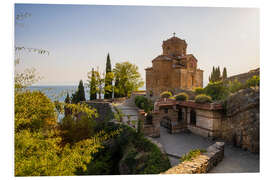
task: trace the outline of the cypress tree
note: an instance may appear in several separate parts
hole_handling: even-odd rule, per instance
[[[217,74],[216,79],[217,81],[221,80],[221,73],[219,65],[217,69]]]
[[[227,71],[225,66],[223,70],[222,78],[224,81],[227,77]]]
[[[85,94],[83,82],[84,81],[80,80],[78,88],[77,99],[78,102],[83,101],[87,100],[85,98]]]
[[[108,73],[111,73],[112,72],[111,68],[111,64],[109,52],[107,55],[106,68],[105,83],[104,99],[108,99],[112,98],[112,91],[108,90],[108,87],[112,87],[112,79],[110,79]]]
[[[213,68],[210,76],[209,77],[209,82],[216,82],[221,80],[222,79],[220,71],[220,67],[218,66],[216,69],[213,65]]]
[[[97,90],[97,84],[95,74],[94,68],[92,68],[91,78],[90,85],[90,100],[94,100],[97,99],[96,88]]]
[[[69,94],[67,91],[67,95],[65,99],[65,103],[70,103],[70,99]]]
[[[65,106],[64,109],[64,111],[65,117],[71,114],[71,110]],[[67,97],[66,95],[65,102],[66,104],[70,104],[71,102],[71,100],[69,96],[69,94],[67,91]]]
[[[106,73],[113,71],[111,69],[111,65],[110,56],[108,52],[107,56],[106,67]]]

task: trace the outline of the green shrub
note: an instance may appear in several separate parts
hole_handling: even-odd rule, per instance
[[[188,161],[189,161],[203,153],[207,151],[203,149],[195,149],[193,150],[192,150],[188,153],[182,156],[180,159],[181,162]]]
[[[222,81],[217,81],[219,82],[211,82],[204,88],[205,92],[205,94],[211,97],[214,101],[218,100],[222,100],[226,98],[229,94],[229,89],[228,87],[224,85]]]
[[[135,99],[135,104],[138,108],[143,109],[144,108],[144,104],[146,104],[147,100],[147,98],[143,96],[136,96]]]
[[[195,94],[197,95],[206,93],[204,91],[204,88],[198,87],[196,88],[195,89]]]
[[[189,98],[187,94],[183,92],[184,93],[180,93],[175,96],[175,99],[178,101],[185,101],[189,99],[187,98]]]
[[[200,94],[195,97],[195,102],[198,103],[208,103],[212,102],[212,98],[211,97],[204,94]]]
[[[138,108],[142,109],[147,113],[152,110],[153,110],[153,108],[154,106],[152,101],[147,99],[146,97],[142,96],[136,96],[135,99],[135,104]]]
[[[172,93],[169,91],[165,91],[161,93],[160,96],[162,98],[168,98],[172,96]]]
[[[244,87],[243,86],[236,78],[234,81],[230,81],[228,84],[229,91],[232,93],[236,92]]]
[[[247,87],[254,87],[259,86],[260,82],[260,77],[255,75],[256,76],[254,76],[246,81],[246,83]]]

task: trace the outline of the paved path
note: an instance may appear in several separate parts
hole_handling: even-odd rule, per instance
[[[128,99],[123,102],[115,105],[115,107],[119,109],[123,114],[123,123],[124,123],[134,128],[137,128],[137,124],[138,118],[137,109],[134,103],[135,102],[133,102],[129,99]]]
[[[217,167],[213,168],[209,173],[218,173],[249,172],[259,172],[259,155],[251,153],[250,152],[241,150],[242,149],[232,147],[228,145],[225,145],[225,152],[223,161],[219,163]],[[190,133],[186,133],[172,134],[168,133],[165,128],[161,127],[160,137],[154,139],[162,144],[164,148],[167,153],[179,156],[179,157],[193,149],[199,148],[200,149],[205,149],[209,146],[215,143],[215,142],[197,135]],[[170,161],[172,166],[179,164],[179,158],[169,156]]]

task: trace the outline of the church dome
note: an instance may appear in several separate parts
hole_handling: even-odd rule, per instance
[[[187,45],[186,41],[174,36],[170,38],[165,41],[164,40],[162,45],[163,51],[163,55],[171,56],[175,57],[173,56],[184,56],[186,55],[186,51]]]

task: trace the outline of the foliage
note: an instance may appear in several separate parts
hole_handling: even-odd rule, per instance
[[[68,91],[67,94],[67,95],[64,101],[66,103],[70,103],[71,102]]]
[[[220,68],[219,65],[216,69],[213,65],[213,68],[210,76],[209,77],[209,82],[217,82],[223,80],[225,80],[227,77],[227,70],[225,66],[222,73],[222,77],[221,74]]]
[[[187,94],[183,92],[184,93],[180,93],[175,96],[176,100],[179,101],[184,101],[188,100],[188,95]]]
[[[182,156],[180,160],[181,162],[188,161],[192,160],[192,159],[197,157],[198,156],[202,153],[206,152],[206,150],[200,149],[195,149],[193,150],[192,150],[188,153]]]
[[[68,144],[64,146],[65,147],[60,146],[61,140],[54,132],[47,132],[45,136],[41,131],[39,131],[32,133],[27,130],[23,130],[15,134],[15,176],[43,176],[47,175],[51,176],[70,175],[74,175],[75,171],[79,168],[86,170],[86,163],[89,163],[92,159],[93,154],[98,152],[99,149],[103,147],[102,142],[120,133],[120,130],[113,133],[107,135],[103,130],[90,139],[87,139],[79,142],[72,146]]]
[[[204,94],[204,88],[198,87],[196,88],[195,89],[195,93],[196,95],[203,94]]]
[[[85,93],[84,89],[83,82],[84,81],[80,80],[77,91],[73,94],[72,95],[71,102],[76,104],[82,101],[83,101],[87,100],[85,98]]]
[[[243,86],[236,78],[233,82],[231,81],[229,81],[228,86],[230,92],[232,93],[236,92],[244,87]]]
[[[17,72],[16,71],[14,80],[15,82],[15,91],[20,91],[24,89],[32,84],[36,83],[37,82],[42,78],[38,76],[37,75],[36,70],[33,68],[30,68],[26,69],[22,72]]]
[[[131,162],[133,163],[124,163],[129,164],[130,174],[157,174],[165,171],[170,168],[170,164],[169,160],[166,155],[162,153],[158,147],[143,136],[142,134],[135,132],[135,130],[125,125],[121,125],[120,128],[124,131],[116,138],[116,142],[117,146],[114,148],[121,152],[120,160]],[[135,158],[140,156],[142,158]]]
[[[224,67],[222,75],[222,80],[228,79],[227,78],[227,71],[226,67]]]
[[[105,83],[104,89],[105,93],[104,94],[104,99],[108,99],[112,98],[112,92],[113,88],[112,83],[114,77],[113,76],[111,65],[111,63],[109,54],[109,52],[107,56],[106,67]]]
[[[200,94],[195,97],[195,102],[198,103],[211,103],[212,102],[212,98],[211,97],[204,94]]]
[[[76,119],[70,115],[66,116],[61,120],[60,126],[61,134],[63,141],[63,143],[68,143],[73,144],[82,140],[87,139],[92,137],[95,133],[94,128],[95,130],[96,122],[95,123],[94,119],[90,118],[85,115],[81,115],[80,117]]]
[[[122,63],[116,63],[116,64],[113,70],[115,78],[116,78],[115,86],[114,91],[116,93],[117,97],[128,97],[131,95],[132,91],[136,91],[141,87],[142,87],[144,83],[138,70],[138,66],[135,65],[128,62],[124,62]]]
[[[135,104],[138,108],[143,109],[143,106],[144,104],[147,100],[147,98],[143,96],[136,96],[135,99]]]
[[[165,171],[170,168],[170,164],[169,160],[166,155],[162,153],[156,145],[152,143],[141,134],[134,131],[135,130],[125,125],[117,124],[113,123],[109,123],[104,127],[104,131],[108,133],[115,130],[120,128],[122,130],[120,134],[114,138],[109,140],[100,151],[93,156],[94,158],[87,167],[87,171],[84,173],[79,172],[78,174],[86,174],[90,175],[103,174],[111,175],[120,173],[118,169],[123,162],[126,166],[127,164],[128,174],[157,174]]]
[[[107,80],[106,78],[105,73],[100,72],[98,68],[96,69],[98,70],[94,70],[94,67],[91,72],[88,72],[88,85],[90,89],[90,99],[92,100],[97,99],[97,94],[99,95],[99,99],[101,99],[101,94],[104,94],[105,90],[112,92],[112,88],[114,88],[110,85],[106,86],[106,88],[104,84],[106,79],[107,81],[114,79],[112,78],[114,77],[112,72],[108,72],[107,74]],[[90,75],[91,73],[91,77]]]
[[[254,76],[246,81],[247,88],[248,87],[258,87],[260,84],[260,77],[255,75]]]
[[[145,109],[143,110],[147,113],[152,110],[153,110],[153,103],[144,96],[136,96],[135,99],[135,104],[138,108],[143,109]]]
[[[221,80],[222,78],[221,77],[220,68],[219,67],[215,68],[214,65],[210,76],[209,77],[209,82],[216,82]]]
[[[123,121],[123,117],[124,115],[122,111],[120,110],[122,109],[118,109],[115,105],[114,108],[116,112],[115,114],[114,112],[114,117],[118,122],[122,122]]]
[[[114,90],[114,98],[118,98],[123,96],[120,94],[119,88],[120,84],[120,80],[119,77],[115,77],[115,84],[113,88]]]
[[[24,92],[19,92],[15,93],[15,130],[16,132],[27,128],[31,131],[39,130],[41,128],[47,128],[56,125],[56,115],[54,103],[46,96],[41,92],[37,91],[32,92],[28,91],[22,91]]]
[[[162,98],[168,98],[172,96],[172,93],[169,91],[165,91],[161,93],[160,96]]]
[[[90,92],[90,100],[94,100],[97,99],[97,85],[96,74],[94,70],[94,69],[93,67],[91,72],[88,72],[88,80]]]
[[[78,142],[71,146],[68,144],[63,144],[62,139],[60,135],[61,133],[56,126],[57,119],[55,109],[62,111],[65,104],[58,102],[54,103],[46,96],[42,92],[36,91],[32,92],[28,91],[15,91],[15,176],[25,176],[64,175],[74,175],[75,171],[78,169],[86,170],[86,164],[90,162],[93,158],[93,154],[98,152],[99,149],[103,147],[102,143],[110,138],[120,134],[121,130],[117,130],[107,133],[101,131],[90,138]],[[88,118],[94,112],[90,109],[86,110],[86,106],[79,104],[78,105],[72,104],[69,105],[74,114],[85,110]]]
[[[228,88],[224,85],[222,81],[217,81],[219,82],[210,82],[204,89],[205,94],[211,97],[214,101],[218,100],[222,100],[226,98],[229,94],[229,92]]]

